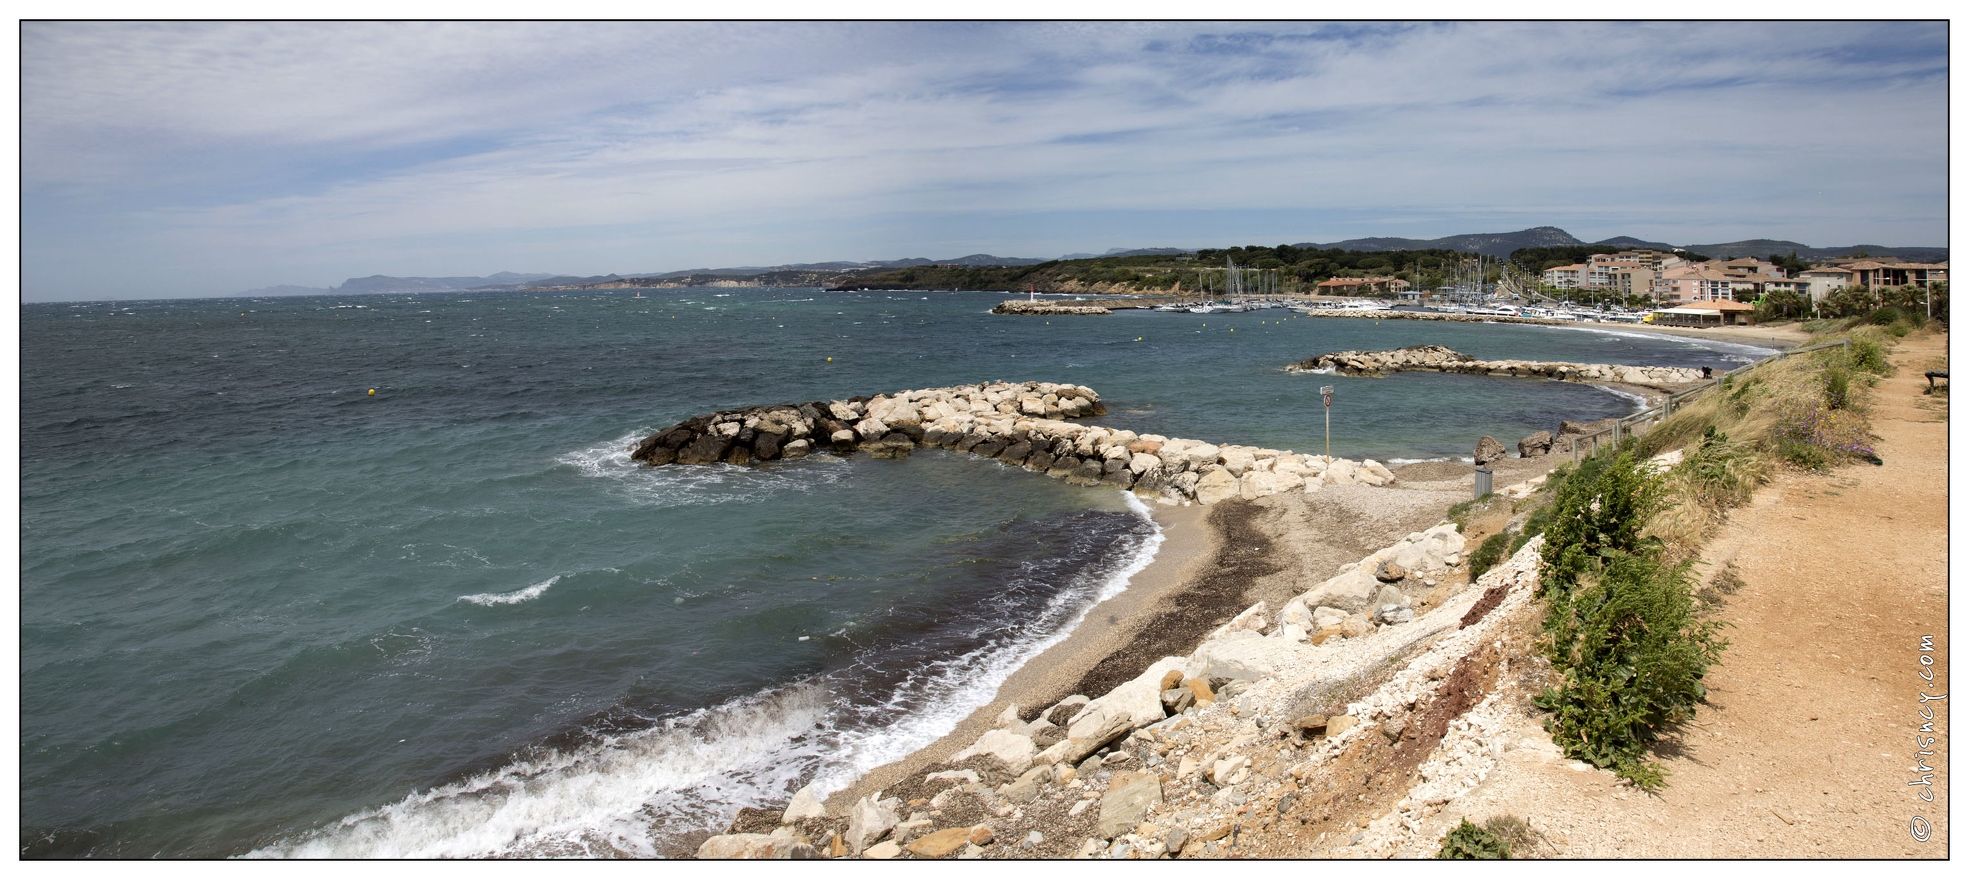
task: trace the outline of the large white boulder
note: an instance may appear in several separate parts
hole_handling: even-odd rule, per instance
[[[1204,642],[1192,656],[1192,665],[1198,668],[1200,677],[1256,680],[1272,677],[1287,669],[1300,668],[1316,662],[1320,654],[1319,649],[1305,644],[1280,638],[1269,638],[1247,630],[1229,633],[1225,638]]]
[[[971,746],[952,756],[948,763],[956,764],[977,756],[988,756],[1003,764],[1007,773],[1016,777],[1032,767],[1034,755],[1039,751],[1029,736],[1003,729],[993,729],[985,733]]]
[[[796,792],[783,812],[781,820],[782,824],[790,824],[807,819],[825,818],[827,814],[823,803],[816,791],[818,783],[811,783]]]
[[[1221,466],[1211,465],[1198,479],[1195,486],[1195,497],[1199,503],[1210,505],[1238,495],[1238,480]]]
[[[1133,730],[1162,720],[1167,715],[1161,700],[1161,681],[1169,671],[1179,671],[1188,676],[1186,657],[1164,657],[1139,676],[1118,686],[1102,697],[1092,700],[1073,717],[1068,726],[1066,739],[1042,753],[1041,760],[1077,763],[1096,750]]]

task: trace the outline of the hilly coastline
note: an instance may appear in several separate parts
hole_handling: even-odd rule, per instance
[[[1567,247],[1647,248],[1684,251],[1721,259],[1794,253],[1804,261],[1821,261],[1858,253],[1928,262],[1947,260],[1947,247],[1895,247],[1867,244],[1818,248],[1794,241],[1761,238],[1719,243],[1677,245],[1623,236],[1588,243],[1557,227],[1543,226],[1512,232],[1462,234],[1432,239],[1367,237],[1328,243],[1189,249],[1169,247],[1113,248],[1104,254],[1070,253],[1056,259],[998,256],[981,252],[947,259],[911,258],[869,261],[838,261],[581,276],[560,274],[499,272],[488,276],[405,277],[377,275],[349,279],[332,288],[283,285],[240,292],[233,296],[353,295],[488,290],[516,290],[798,286],[840,289],[1033,290],[1046,293],[1095,294],[1185,291],[1184,277],[1193,278],[1199,265],[1215,265],[1228,255],[1257,268],[1286,270],[1296,283],[1310,284],[1343,274],[1387,274],[1408,266],[1428,266],[1474,254],[1503,260],[1524,249]]]

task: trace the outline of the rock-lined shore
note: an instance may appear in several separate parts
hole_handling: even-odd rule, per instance
[[[1379,376],[1402,371],[1427,371],[1508,377],[1527,377],[1596,383],[1615,383],[1662,391],[1675,391],[1703,380],[1702,370],[1693,368],[1515,360],[1484,361],[1440,345],[1418,345],[1384,351],[1346,351],[1324,354],[1287,366],[1288,372],[1335,372],[1346,375]]]
[[[824,452],[847,454],[861,449],[876,457],[901,458],[919,446],[944,448],[996,459],[1078,485],[1111,485],[1167,504],[1212,504],[1232,497],[1251,499],[1290,491],[1317,492],[1327,486],[1354,485],[1383,486],[1395,481],[1392,472],[1375,460],[1355,461],[1260,448],[1208,443],[1063,421],[1107,412],[1096,392],[1083,386],[1025,381],[902,391],[878,396],[736,409],[695,417],[650,435],[633,448],[631,458],[649,465],[729,463],[739,465]]]
[[[1008,300],[1000,303],[992,309],[994,314],[1019,315],[1109,315],[1113,312],[1107,307],[1096,305],[1077,305],[1054,302],[1019,300]]]
[[[1080,858],[1222,858],[1250,850],[1247,838],[1282,830],[1311,844],[1339,832],[1338,846],[1362,841],[1349,821],[1352,798],[1388,763],[1398,779],[1414,769],[1437,787],[1401,804],[1404,821],[1416,821],[1471,784],[1461,719],[1483,697],[1483,679],[1500,674],[1489,647],[1493,617],[1526,601],[1536,585],[1537,539],[1466,590],[1452,579],[1417,602],[1393,585],[1431,585],[1460,564],[1461,539],[1451,525],[1410,535],[1290,601],[1277,616],[1257,604],[1212,634],[1188,657],[1168,657],[1097,698],[1070,696],[1033,715],[1009,709],[968,747],[937,767],[831,814],[811,788],[796,793],[784,811],[749,811],[730,833],[705,840],[698,857],[1024,858],[1069,855]],[[1367,783],[1358,771],[1371,755]],[[1349,615],[1327,601],[1355,607]],[[1308,636],[1309,616],[1320,632]]]

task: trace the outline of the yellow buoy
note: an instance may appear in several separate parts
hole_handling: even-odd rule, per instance
[[[376,393],[376,389],[372,388],[367,391],[368,396],[374,396]]]
[[[825,360],[829,363],[833,362],[833,357],[829,357]]]

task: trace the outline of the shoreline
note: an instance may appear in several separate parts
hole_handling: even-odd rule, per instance
[[[1122,593],[1093,606],[1074,631],[1008,676],[991,700],[932,743],[896,761],[877,767],[823,800],[829,816],[845,816],[859,799],[877,794],[910,797],[923,773],[944,769],[950,757],[974,743],[1011,704],[1028,720],[1070,694],[1098,697],[1164,657],[1188,655],[1215,630],[1258,600],[1274,606],[1330,577],[1339,566],[1352,563],[1414,532],[1440,523],[1449,506],[1467,497],[1475,477],[1471,466],[1422,461],[1395,469],[1400,481],[1390,487],[1330,486],[1315,494],[1290,493],[1208,506],[1155,506],[1150,513],[1163,533],[1163,544],[1150,564],[1135,575]],[[1565,458],[1555,455],[1508,460],[1510,480],[1551,468]]]
[[[1011,703],[1019,703],[1022,712],[1036,711],[1069,694],[1084,673],[1124,648],[1140,629],[1146,613],[1196,580],[1221,548],[1224,537],[1207,523],[1211,512],[1220,508],[1197,505],[1185,507],[1154,506],[1150,513],[1164,539],[1148,566],[1134,575],[1121,593],[1096,604],[1066,637],[1013,671],[989,702],[959,722],[952,731],[903,758],[868,771],[851,784],[824,799],[830,815],[844,815],[855,801],[941,763],[976,740]],[[1060,693],[1044,703],[1044,694]]]

